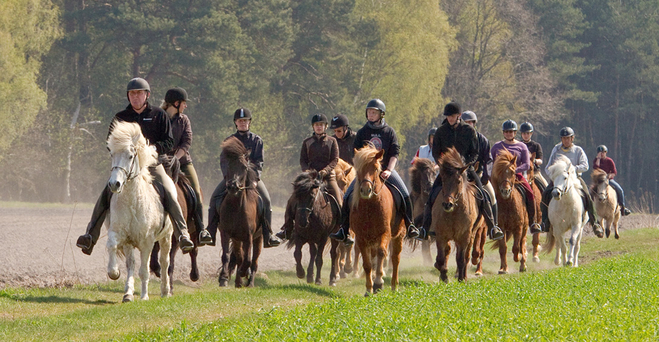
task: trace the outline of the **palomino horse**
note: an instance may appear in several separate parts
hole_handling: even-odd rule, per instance
[[[253,287],[255,274],[258,268],[258,260],[262,247],[262,239],[258,211],[258,193],[256,189],[258,178],[257,174],[251,166],[249,160],[249,152],[237,138],[231,137],[221,144],[222,151],[220,159],[227,164],[227,172],[224,176],[227,187],[227,194],[219,209],[219,227],[222,249],[222,265],[219,277],[219,286],[226,287],[234,267],[238,266],[235,283],[235,287],[242,287],[242,278],[247,276],[247,287]]]
[[[353,245],[347,246],[342,243],[337,244],[338,264],[338,270],[340,278],[346,278],[346,273],[351,273],[358,268],[359,251],[355,245],[355,256],[353,259],[352,255]],[[334,170],[335,172],[337,183],[342,192],[345,193],[348,187],[352,182],[356,176],[356,172],[353,166],[341,159],[340,158]],[[331,240],[332,248],[334,248],[335,240]],[[351,235],[355,235],[351,230]],[[359,272],[355,271],[355,275]]]
[[[540,224],[542,216],[538,213],[541,213],[542,192],[538,186],[535,181],[535,174],[541,171],[537,168],[533,162],[536,158],[536,153],[532,152],[530,158],[530,167],[527,173],[527,180],[531,187],[533,191],[536,210],[536,223]],[[533,262],[540,262],[539,253],[541,249],[540,242],[540,233],[534,233],[532,238],[533,252]]]
[[[519,182],[516,177],[516,163],[517,157],[504,149],[496,158],[493,165],[491,180],[494,188],[499,210],[498,221],[500,227],[505,234],[505,238],[498,241],[498,246],[500,257],[500,265],[499,274],[504,274],[508,273],[507,256],[507,242],[512,236],[513,240],[512,250],[514,262],[520,262],[519,272],[524,272],[527,268],[526,261],[527,257],[526,242],[526,238],[529,222],[524,198],[521,192],[516,189]]]
[[[580,194],[581,190],[581,182],[578,180],[575,168],[567,158],[560,155],[553,165],[548,168],[549,176],[552,180],[554,185],[554,189],[552,193],[553,198],[549,204],[548,211],[548,217],[551,224],[544,247],[549,254],[556,244],[556,256],[554,262],[557,266],[561,263],[566,266],[578,266],[578,256],[583,229],[589,219],[586,209],[585,210]],[[564,233],[570,231],[570,248],[568,252],[564,237]]]
[[[287,244],[288,249],[295,246],[294,256],[296,261],[297,276],[301,279],[305,277],[305,271],[301,263],[303,246],[308,243],[310,256],[306,277],[308,283],[314,283],[314,262],[316,267],[315,285],[321,285],[321,271],[323,264],[323,259],[322,255],[329,238],[329,234],[337,229],[337,219],[340,214],[340,208],[335,200],[325,195],[325,184],[318,176],[317,171],[310,171],[299,174],[293,183],[294,188],[293,194],[296,211],[294,220],[295,224],[292,235]],[[336,286],[337,267],[336,263],[338,259],[336,249],[338,242],[330,250],[332,264],[331,268],[329,286]]]
[[[464,281],[468,277],[466,272],[470,251],[476,234],[482,224],[483,219],[479,209],[476,194],[478,190],[473,183],[468,182],[466,170],[471,165],[465,165],[462,158],[455,148],[449,148],[442,156],[438,162],[442,181],[442,189],[432,208],[432,228],[436,233],[436,244],[438,253],[435,266],[440,272],[440,280],[448,282],[447,269],[448,258],[451,248],[449,242],[453,241],[456,248],[457,275],[459,281]]]
[[[133,300],[134,288],[134,269],[135,265],[134,248],[139,249],[141,262],[139,272],[141,283],[141,300],[148,300],[149,271],[148,266],[150,254],[156,241],[160,243],[163,252],[160,256],[160,264],[165,268],[169,267],[169,253],[173,228],[171,221],[166,213],[156,190],[152,185],[152,177],[147,168],[156,164],[156,152],[149,148],[138,124],[119,121],[115,121],[108,139],[108,146],[112,160],[112,170],[108,183],[113,195],[111,199],[107,247],[109,258],[107,272],[109,277],[115,281],[120,275],[117,263],[117,254],[125,255],[127,271],[127,276],[123,301],[128,302]],[[161,297],[171,296],[168,274],[164,273],[161,280]]]
[[[621,209],[618,202],[615,190],[609,184],[609,178],[605,171],[595,168],[591,174],[592,183],[590,190],[592,199],[595,199],[595,208],[600,220],[598,223],[602,225],[603,221],[606,221],[605,229],[606,237],[609,238],[611,231],[613,227],[615,239],[619,239],[619,221],[621,214]]]
[[[391,192],[380,177],[381,171],[380,163],[384,154],[384,150],[378,151],[373,145],[369,144],[356,152],[353,159],[357,175],[355,182],[356,189],[351,199],[350,208],[350,227],[355,233],[356,243],[362,253],[363,267],[366,280],[366,296],[382,289],[384,283],[383,279],[384,271],[383,266],[389,250],[390,243],[392,244],[391,253],[393,268],[391,282],[391,288],[395,291],[398,284],[398,271],[405,232],[402,216],[397,213]],[[374,280],[372,272],[374,260],[376,269]]]
[[[408,170],[410,176],[411,190],[411,201],[413,205],[413,217],[416,218],[423,217],[424,209],[436,175],[435,164],[432,160],[424,158],[415,158],[413,165]],[[430,250],[430,240],[425,240],[421,242],[423,259],[425,264],[432,265],[432,258]],[[415,225],[420,226],[423,222],[415,222]],[[416,244],[416,240],[412,241]]]

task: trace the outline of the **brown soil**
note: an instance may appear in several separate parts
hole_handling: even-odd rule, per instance
[[[11,287],[53,287],[70,286],[76,284],[91,284],[110,281],[106,274],[107,260],[105,228],[94,252],[91,256],[84,255],[75,245],[76,238],[83,233],[91,213],[91,208],[0,208],[0,240],[3,244],[4,252],[0,254],[0,288]],[[292,251],[282,246],[276,248],[264,249],[259,262],[259,271],[282,270],[292,269],[295,264]],[[198,262],[202,280],[217,279],[221,246],[212,246],[200,247]],[[632,215],[621,220],[620,231],[642,227],[657,226],[659,219],[653,215]],[[193,285],[188,276],[190,265],[189,257],[178,254],[174,279],[189,285]],[[283,223],[283,214],[276,211],[273,215],[273,226],[277,232]],[[420,257],[420,250],[412,252],[406,244],[404,257]],[[592,235],[592,230],[586,227],[586,235]],[[530,237],[527,244],[530,249]]]

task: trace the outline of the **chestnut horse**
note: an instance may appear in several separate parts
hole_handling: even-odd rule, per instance
[[[305,271],[301,263],[302,255],[302,248],[305,244],[309,244],[309,252],[310,256],[306,274],[307,283],[314,283],[314,262],[316,267],[315,285],[321,285],[321,271],[323,264],[322,256],[330,234],[337,229],[338,217],[340,213],[338,202],[332,203],[333,199],[325,195],[325,183],[318,176],[316,170],[300,173],[293,183],[293,195],[296,211],[294,220],[295,224],[292,235],[287,244],[287,248],[295,247],[294,255],[296,262],[297,277],[301,279],[305,277]],[[338,258],[336,248],[340,243],[332,244],[330,252],[332,262],[329,285],[332,286],[336,285],[336,263]]]
[[[384,154],[384,150],[378,150],[369,144],[356,152],[353,160],[357,174],[355,181],[356,190],[351,199],[350,208],[350,229],[355,232],[356,243],[362,253],[363,267],[366,280],[366,296],[382,289],[384,272],[383,265],[389,251],[389,246],[391,242],[392,263],[393,267],[391,282],[392,291],[395,291],[398,284],[398,271],[405,232],[402,216],[397,212],[391,192],[380,177],[382,171],[380,163]],[[375,260],[375,277],[373,277],[372,269]]]
[[[413,218],[423,217],[424,208],[429,196],[436,174],[434,161],[426,158],[415,158],[413,165],[408,170],[410,176],[411,190],[411,201],[413,205]],[[423,240],[421,243],[423,260],[425,264],[432,265],[432,259],[429,240]],[[415,222],[415,225],[420,226],[423,222]],[[415,247],[417,240],[413,240]]]
[[[527,172],[527,180],[531,187],[533,191],[536,210],[536,223],[540,224],[542,217],[539,213],[541,213],[542,192],[535,182],[535,175],[541,171],[537,168],[533,162],[536,158],[536,153],[532,152],[530,158],[531,161],[529,170]],[[533,252],[533,262],[540,262],[539,253],[542,249],[540,245],[540,233],[534,233],[532,238]]]
[[[527,257],[526,242],[526,238],[529,222],[524,199],[522,194],[517,188],[518,181],[516,177],[516,163],[517,157],[503,148],[501,152],[494,161],[491,179],[494,188],[499,210],[498,221],[500,227],[505,234],[505,238],[498,240],[498,247],[501,261],[500,265],[499,274],[508,274],[508,267],[506,258],[507,250],[507,241],[513,238],[513,244],[512,248],[513,258],[515,262],[520,262],[519,272],[525,272],[527,268],[526,261]]]
[[[618,203],[616,192],[609,184],[609,178],[605,171],[598,169],[594,169],[591,174],[592,184],[590,188],[591,197],[595,200],[594,202],[596,211],[599,217],[599,224],[603,226],[603,221],[606,221],[605,231],[607,239],[609,237],[612,229],[614,230],[614,235],[616,239],[619,239],[619,221],[621,214],[621,209]]]
[[[237,138],[231,137],[222,143],[220,160],[227,163],[227,172],[224,176],[227,187],[227,194],[218,211],[221,218],[218,226],[220,234],[222,249],[222,265],[219,277],[219,284],[222,288],[227,285],[234,267],[238,266],[235,283],[236,288],[242,287],[242,278],[247,276],[247,287],[254,287],[254,278],[258,268],[258,261],[262,248],[262,239],[258,211],[258,193],[256,189],[258,177],[249,160],[249,152]]]
[[[353,245],[346,246],[345,244],[339,243],[336,248],[337,248],[338,258],[339,258],[337,267],[340,278],[346,278],[346,273],[352,273],[354,269],[356,277],[357,275],[359,253],[358,249],[355,245],[355,256],[353,259],[352,255]],[[345,193],[348,187],[352,182],[356,176],[356,172],[353,166],[342,159],[339,159],[337,164],[334,170],[335,172],[337,183],[342,192]],[[335,240],[332,240],[332,248],[334,248]],[[354,238],[354,233],[350,231],[351,234]]]
[[[455,148],[449,148],[441,157],[438,162],[442,181],[442,188],[439,195],[432,208],[432,228],[436,233],[436,244],[438,252],[435,266],[440,272],[440,280],[448,282],[447,269],[448,257],[451,249],[449,241],[453,241],[456,248],[457,276],[459,281],[465,281],[467,277],[466,271],[470,253],[475,236],[483,222],[483,218],[480,212],[476,195],[478,191],[475,185],[467,180],[466,170],[471,165],[466,165],[460,155]]]

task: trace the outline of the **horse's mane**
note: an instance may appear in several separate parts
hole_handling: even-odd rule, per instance
[[[597,186],[602,183],[605,182],[608,176],[606,172],[601,169],[593,169],[591,176],[592,182],[591,186],[591,190],[595,191],[596,193]]]
[[[295,179],[293,183],[294,191],[296,197],[301,198],[305,195],[310,193],[313,189],[318,187],[323,183],[316,181],[315,175],[309,172],[301,172]]]
[[[558,155],[554,163],[550,166],[549,166],[547,170],[550,177],[553,180],[557,177],[559,173],[565,171],[563,170],[568,170],[573,167],[571,162],[566,156],[562,155]]]
[[[258,175],[254,169],[253,165],[247,156],[249,152],[245,147],[240,140],[232,136],[225,140],[220,147],[222,151],[219,159],[228,161],[230,169],[234,168],[237,162],[240,165],[247,166],[247,176],[246,183],[250,184],[258,182]]]
[[[455,148],[451,147],[447,151],[443,153],[438,161],[438,165],[443,168],[447,168],[457,170],[467,166],[464,161],[463,157],[459,154]]]
[[[360,149],[356,152],[353,158],[354,166],[356,170],[362,170],[368,165],[375,163],[378,173],[382,170],[379,161],[382,159],[375,160],[375,156],[379,151],[375,148],[373,144],[369,142],[367,145]]]
[[[146,170],[148,166],[154,165],[157,161],[157,152],[147,146],[146,140],[142,134],[140,126],[136,123],[115,120],[111,125],[111,133],[108,138],[107,145],[111,153],[130,149],[131,145],[135,147],[141,170]]]
[[[510,163],[511,163],[515,156],[506,149],[504,147],[496,158],[493,164],[492,173],[492,178],[499,179],[499,180],[504,178],[504,173]],[[514,182],[517,183],[517,179],[515,177]]]
[[[415,158],[414,164],[409,168],[410,180],[413,192],[418,193],[422,192],[422,186],[421,182],[423,178],[422,175],[429,173],[434,173],[434,163],[430,159],[422,158]]]

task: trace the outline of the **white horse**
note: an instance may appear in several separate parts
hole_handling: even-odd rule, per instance
[[[133,252],[134,248],[140,249],[141,261],[139,273],[141,281],[141,300],[147,300],[149,276],[148,262],[155,242],[159,242],[161,250],[159,261],[162,269],[167,270],[170,262],[169,256],[173,226],[160,201],[160,197],[152,185],[152,178],[147,167],[156,164],[157,153],[148,146],[138,124],[116,121],[107,142],[112,161],[112,169],[108,184],[113,193],[110,204],[107,248],[109,255],[108,276],[115,281],[120,275],[117,263],[117,254],[124,254],[126,259],[127,275],[123,302],[133,301],[135,258]],[[171,296],[167,271],[161,273],[161,297]]]
[[[599,218],[599,224],[606,227],[605,228],[606,237],[609,238],[612,229],[614,232],[614,237],[619,240],[619,221],[621,214],[621,208],[618,202],[615,190],[609,183],[609,179],[606,173],[600,169],[594,169],[591,174],[592,184],[590,190],[592,199],[596,199],[595,204],[595,208]],[[605,221],[605,225],[601,224]]]
[[[566,266],[578,267],[578,255],[584,227],[589,220],[587,212],[583,204],[581,196],[582,187],[580,181],[578,180],[575,168],[567,158],[563,156],[559,156],[556,162],[548,169],[550,178],[552,179],[554,186],[552,193],[553,198],[550,203],[548,209],[548,215],[551,225],[544,248],[549,254],[556,244],[556,256],[554,262],[557,266],[561,263]],[[569,231],[569,239],[570,248],[568,253],[567,246],[564,238],[564,234]]]

